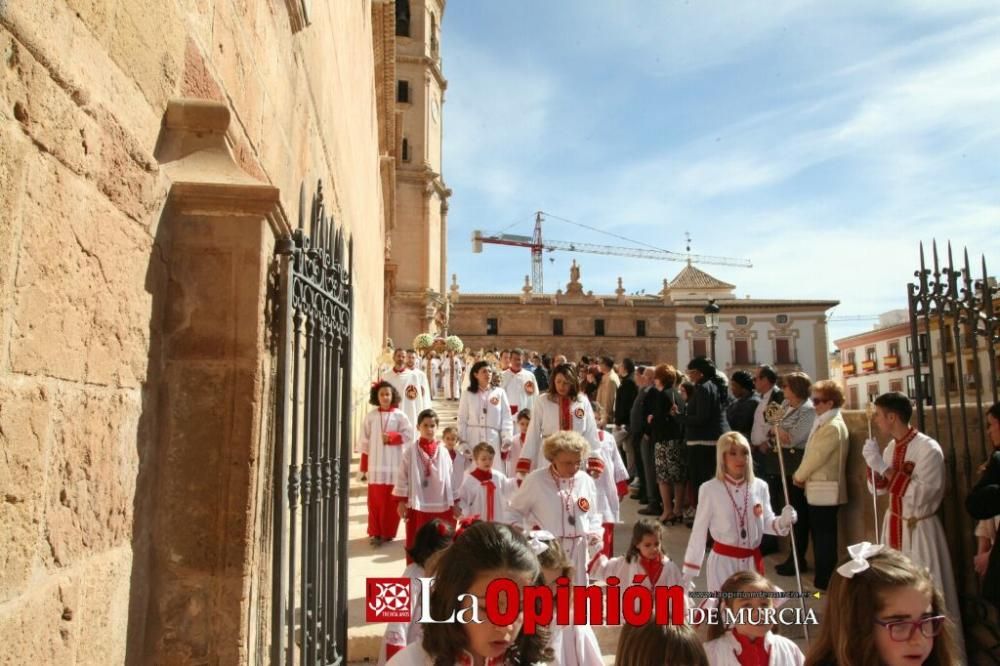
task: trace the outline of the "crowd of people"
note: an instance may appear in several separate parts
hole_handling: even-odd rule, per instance
[[[760,625],[713,626],[705,638],[688,626],[622,626],[616,664],[957,664],[964,658],[960,611],[944,530],[936,514],[944,491],[941,445],[911,426],[912,405],[903,393],[886,393],[875,400],[874,426],[891,441],[884,451],[873,438],[864,445],[869,492],[891,496],[877,544],[838,545],[838,511],[847,501],[848,428],[840,412],[845,399],[839,384],[794,372],[780,377],[769,365],[724,376],[707,357],[694,358],[683,373],[668,364],[638,366],[629,359],[582,358],[577,362],[514,350],[463,358],[449,352],[425,374],[413,353],[399,350],[370,391],[373,410],[366,418],[360,446],[361,470],[369,483],[369,538],[375,548],[396,538],[400,518],[406,521],[407,576],[436,575],[429,608],[447,618],[462,593],[481,594],[492,578],[507,577],[550,586],[561,576],[583,586],[611,578],[648,586],[679,585],[689,593],[703,572],[707,592],[774,591],[762,558],[788,537],[788,559],[774,568],[779,575],[813,574],[813,587],[829,592],[819,636],[805,654],[791,641]],[[590,625],[553,625],[529,636],[516,623],[499,628],[488,623],[475,628],[443,624],[389,628],[382,658],[392,664],[603,664]],[[1000,405],[993,405],[986,421],[996,449],[968,500],[968,511],[979,520],[975,568],[984,578],[984,594],[996,604],[1000,584],[1000,549],[993,548],[1000,514]],[[624,555],[616,556],[613,535],[625,496],[645,505]],[[665,529],[691,529],[683,562],[674,564],[662,550]],[[441,431],[433,399],[458,400],[458,420]],[[738,595],[717,594],[714,598],[687,598],[688,604],[742,606]],[[813,544],[813,567],[805,560],[810,539]],[[765,595],[751,600],[765,606],[775,601]]]

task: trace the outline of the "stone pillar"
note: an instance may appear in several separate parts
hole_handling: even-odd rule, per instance
[[[269,589],[267,548],[261,553],[261,515],[268,510],[262,495],[270,449],[267,423],[270,368],[265,310],[268,279],[275,237],[288,235],[288,226],[279,204],[279,190],[248,176],[236,165],[227,136],[231,114],[224,104],[199,100],[174,100],[169,102],[156,156],[172,183],[155,244],[166,273],[157,397],[158,449],[155,459],[150,538],[150,596],[143,664],[247,664],[255,647],[254,597]]]

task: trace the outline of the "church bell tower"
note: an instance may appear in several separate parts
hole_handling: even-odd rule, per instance
[[[389,287],[389,334],[397,347],[408,347],[416,333],[439,332],[445,323],[447,213],[450,192],[442,177],[443,102],[447,83],[441,69],[440,30],[446,0],[395,0],[396,36],[396,113],[395,224],[391,232],[387,265],[387,283]]]

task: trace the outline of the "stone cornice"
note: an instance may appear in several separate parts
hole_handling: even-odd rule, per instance
[[[443,75],[437,60],[427,55],[414,56],[413,55],[397,55],[397,62],[401,63],[423,65],[436,80],[442,92],[447,89],[447,81]]]

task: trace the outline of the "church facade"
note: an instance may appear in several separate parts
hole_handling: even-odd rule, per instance
[[[619,361],[626,356],[642,364],[667,363],[683,368],[695,356],[713,356],[719,368],[727,374],[766,363],[775,366],[779,373],[803,370],[814,380],[828,377],[826,315],[839,301],[825,300],[741,299],[734,295],[735,286],[722,281],[689,263],[671,280],[665,280],[660,294],[640,296],[627,295],[620,280],[614,293],[606,296],[585,290],[580,279],[580,268],[574,263],[567,288],[552,294],[534,294],[527,281],[520,294],[462,294],[455,275],[450,290],[450,332],[460,336],[471,350],[520,347],[552,355],[563,354],[573,360],[582,355],[609,355]],[[704,311],[711,299],[720,309],[713,354],[712,337]]]

